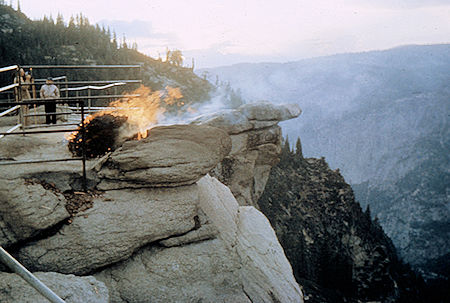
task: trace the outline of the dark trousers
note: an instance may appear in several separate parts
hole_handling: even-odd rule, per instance
[[[45,113],[47,114],[52,113],[56,113],[56,105],[55,103],[51,103],[49,104],[45,104]],[[52,114],[54,115],[46,115],[46,124],[52,124],[50,123],[56,124],[56,114]]]

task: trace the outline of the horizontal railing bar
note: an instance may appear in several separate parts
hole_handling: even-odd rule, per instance
[[[93,110],[93,109],[96,110],[113,110],[122,108],[120,107],[97,107],[91,106],[90,109]],[[80,110],[80,107],[76,108],[78,107],[69,106],[68,109],[73,110]],[[85,109],[87,108],[85,105]]]
[[[20,85],[17,83],[13,83],[15,84],[11,84],[0,88],[0,92],[6,91],[16,87]]]
[[[55,81],[65,79],[67,79],[67,76],[59,76],[57,77],[52,77],[52,80]],[[45,78],[41,78],[39,79],[34,79],[35,82],[44,82],[48,80]],[[63,83],[65,83],[64,81]]]
[[[0,106],[21,105],[36,104],[67,103],[66,101],[74,102],[79,103],[84,103],[81,100],[95,99],[124,98],[131,98],[138,97],[141,95],[139,94],[131,94],[129,95],[110,95],[90,96],[68,97],[63,97],[51,99],[27,99],[26,101],[18,102],[0,102]]]
[[[0,117],[7,115],[7,114],[16,110],[20,108],[20,105],[17,105],[9,109],[4,111],[5,112],[0,113]]]
[[[57,82],[53,83],[58,86],[61,85],[76,85],[95,84],[100,84],[121,83],[142,83],[142,80],[100,80],[96,81],[77,81]],[[40,83],[41,81],[41,79],[35,79],[35,82],[39,81]],[[42,82],[45,82],[46,80],[47,79],[42,79]]]
[[[74,113],[72,112],[49,112],[51,113],[46,113],[32,114],[28,114],[22,115],[25,117],[40,116],[57,115],[65,115]]]
[[[79,87],[65,88],[60,89],[60,91],[78,91],[90,89],[95,90],[101,90],[109,88],[116,86],[119,86],[126,85],[126,83],[116,82],[118,83],[114,83],[102,86],[91,86],[91,85]]]
[[[0,69],[0,73],[3,72],[9,71],[12,70],[17,70],[19,68],[18,65],[11,65],[13,66],[9,66],[1,68]]]
[[[101,110],[85,110],[84,113],[87,114],[96,113],[100,111]],[[81,111],[76,111],[78,112],[74,112],[71,114],[76,115],[80,115],[81,113]]]
[[[83,158],[81,157],[77,157],[75,158],[70,158],[52,159],[32,160],[26,160],[8,161],[4,162],[0,161],[0,165],[9,165],[22,164],[39,163],[56,162],[75,161],[83,160]]]
[[[125,68],[141,68],[141,65],[25,65],[20,67],[24,68],[43,69],[104,69]]]
[[[15,130],[21,127],[22,125],[23,124],[18,124],[13,127],[7,130],[7,133],[11,133]],[[0,139],[4,137],[4,135],[0,135]]]
[[[80,126],[81,122],[77,122],[79,123],[69,123],[51,124],[41,124],[31,125],[25,126],[26,129],[41,128],[49,127],[64,126]],[[76,130],[75,128],[74,130]]]
[[[24,131],[12,133],[4,132],[0,132],[0,135],[16,135],[35,134],[48,133],[67,132],[72,132],[78,130],[76,129],[58,129],[56,130],[51,130],[33,131]],[[54,125],[57,126],[59,125]]]

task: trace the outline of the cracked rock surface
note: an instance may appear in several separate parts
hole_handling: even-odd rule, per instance
[[[23,179],[11,179],[13,180],[0,179],[0,246],[8,246],[31,237],[46,229],[55,225],[70,216],[65,207],[65,199],[63,195],[50,191],[45,190],[40,184],[32,184]]]
[[[143,189],[112,191],[106,192],[103,197],[95,199],[93,207],[76,215],[71,224],[65,226],[54,236],[27,244],[18,251],[18,258],[26,266],[32,270],[44,270],[64,273],[85,274],[100,267],[126,259],[138,248],[148,243],[174,235],[185,233],[194,228],[195,224],[196,207],[198,194],[195,185],[174,188],[162,189]]]

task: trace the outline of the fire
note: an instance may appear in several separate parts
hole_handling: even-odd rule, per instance
[[[153,91],[149,88],[141,85],[138,89],[130,93],[133,94],[139,94],[140,96],[127,99],[121,99],[111,102],[106,109],[86,117],[84,121],[85,125],[89,124],[94,118],[107,114],[115,116],[122,116],[127,117],[126,129],[123,129],[125,135],[130,136],[137,134],[138,140],[147,137],[149,129],[158,122],[158,120],[166,110],[161,104],[173,105],[180,99],[183,97],[179,88],[166,87],[164,91]],[[66,136],[66,139],[70,141],[76,137],[78,130]]]
[[[139,97],[126,98],[117,100],[110,103],[106,109],[86,117],[84,121],[86,128],[86,144],[95,141],[104,141],[99,135],[91,132],[103,132],[99,130],[95,131],[100,118],[106,123],[112,123],[119,127],[117,133],[113,134],[111,129],[111,136],[116,136],[115,141],[120,142],[130,138],[135,138],[139,140],[148,136],[148,130],[157,123],[165,111],[165,105],[179,104],[182,97],[181,91],[177,88],[166,87],[164,91],[151,91],[149,87],[141,86],[130,94],[138,94]],[[69,143],[70,148],[75,151],[79,150],[79,146],[82,140],[78,130],[71,133],[65,136]],[[115,146],[104,146],[105,153]],[[106,132],[101,134],[104,136],[110,133]],[[98,122],[94,125],[94,121]],[[93,128],[89,127],[93,124]],[[94,154],[89,156],[95,156]]]

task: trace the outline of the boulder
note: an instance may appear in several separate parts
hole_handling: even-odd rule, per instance
[[[0,179],[0,245],[5,247],[34,236],[68,218],[69,214],[65,207],[66,201],[63,195],[52,191],[47,190],[40,184],[35,184],[23,179],[14,179],[10,180]]]
[[[195,228],[195,220],[198,198],[197,185],[192,185],[175,188],[147,189],[108,191],[102,197],[94,199],[92,208],[77,214],[73,219],[72,223],[63,227],[56,235],[23,246],[18,252],[19,261],[32,270],[44,270],[64,273],[85,274],[99,268],[128,258],[140,247],[152,242],[172,236],[183,234]]]
[[[298,117],[302,112],[297,104],[274,104],[267,101],[260,101],[256,102],[245,104],[236,109],[228,110],[223,110],[215,113],[203,115],[196,118],[192,123],[198,125],[207,125],[217,127],[223,129],[229,134],[238,134],[253,129],[257,129],[269,127],[274,125],[281,121],[292,119]]]
[[[92,276],[79,277],[72,275],[67,275],[51,272],[39,272],[34,275],[67,303],[109,303],[109,297],[108,290],[103,282],[99,281]],[[49,301],[39,293],[20,277],[16,274],[6,273],[0,273],[0,302],[5,303],[48,303]]]
[[[292,119],[297,117],[301,114],[301,110],[297,104],[280,104],[276,105],[267,101],[260,101],[242,105],[239,109],[249,120],[266,121],[278,121],[276,122]]]
[[[162,187],[186,185],[194,183],[216,166],[229,152],[231,148],[231,140],[225,132],[217,128],[207,126],[185,125],[173,125],[156,127],[150,130],[148,138],[138,141],[128,141],[120,148],[114,152],[99,171],[99,176],[103,181],[97,186],[101,189],[108,189],[130,187],[130,183],[135,187]]]

